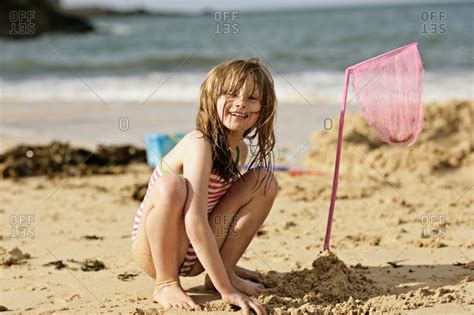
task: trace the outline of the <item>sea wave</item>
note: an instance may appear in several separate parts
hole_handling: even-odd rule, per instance
[[[2,87],[2,100],[4,104],[15,103],[74,102],[95,102],[101,99],[106,103],[121,102],[178,102],[197,103],[199,96],[199,87],[205,76],[206,72],[188,72],[184,73],[164,72],[151,72],[145,74],[125,76],[82,76],[61,78],[56,76],[45,76],[19,80],[0,79],[0,83]],[[343,87],[344,73],[336,71],[310,71],[283,74],[279,73],[274,73],[276,93],[280,104],[334,105],[340,103]],[[452,98],[474,98],[472,88],[474,77],[470,71],[452,73],[426,72],[424,86],[424,100],[442,100]],[[353,91],[349,90],[349,100],[351,100]]]

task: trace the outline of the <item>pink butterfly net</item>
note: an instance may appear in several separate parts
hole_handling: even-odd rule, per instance
[[[424,125],[423,104],[422,100],[423,88],[423,71],[422,62],[417,47],[417,42],[407,45],[354,65],[346,69],[345,85],[339,123],[339,129],[333,185],[332,194],[323,249],[328,251],[337,190],[342,142],[344,119],[349,81],[351,74],[354,93],[364,118],[377,133],[382,141],[397,146],[408,146],[414,143],[419,136]]]
[[[424,125],[422,94],[423,70],[420,56],[418,52],[416,42],[405,46],[358,64],[349,68],[352,76],[352,84],[363,116],[368,123],[378,134],[381,140],[390,144],[400,146],[409,146],[417,139]]]

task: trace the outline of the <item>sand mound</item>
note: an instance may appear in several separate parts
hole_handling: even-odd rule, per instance
[[[274,272],[269,273],[266,284],[272,287],[268,293],[277,293],[280,295],[296,298],[303,297],[304,300],[320,303],[331,303],[344,301],[350,297],[367,298],[375,288],[373,282],[360,273],[347,267],[344,262],[339,259],[330,251],[323,251],[312,263],[312,269],[305,269],[302,271],[294,271],[281,276]]]
[[[371,280],[366,277],[360,270],[347,267],[344,262],[339,259],[331,252],[326,251],[319,254],[312,264],[312,269],[307,269],[285,273],[279,273],[275,271],[271,271],[264,276],[265,294],[256,298],[257,301],[266,307],[269,314],[275,314],[284,313],[288,311],[313,312],[321,311],[332,308],[333,306],[348,300],[356,301],[366,300],[380,291]],[[204,310],[213,311],[229,311],[232,307],[219,301],[218,303],[206,303],[203,307]]]
[[[466,290],[472,283],[472,277],[466,277],[456,286],[450,286],[434,288],[426,287],[417,288],[397,294],[392,294],[388,291],[378,286],[370,279],[364,275],[364,268],[352,267],[350,268],[332,252],[326,251],[319,254],[312,264],[312,269],[307,269],[285,273],[270,271],[264,278],[264,283],[267,288],[265,294],[256,298],[257,301],[266,307],[269,314],[342,314],[351,313],[358,314],[387,312],[397,314],[402,313],[406,310],[432,306],[436,304],[454,302],[466,305],[471,302],[466,297]],[[211,311],[228,311],[233,308],[221,302],[205,304],[201,309]]]
[[[373,281],[369,279],[359,270],[347,267],[344,262],[339,259],[331,252],[325,251],[320,254],[312,263],[312,269],[306,269],[282,274],[272,271],[265,277],[265,285],[269,288],[265,296],[259,296],[258,301],[275,310],[288,310],[291,308],[299,308],[299,310],[325,310],[328,306],[343,302],[349,299],[356,300],[366,300],[381,290],[375,286]]]
[[[392,294],[384,288],[379,287],[370,279],[364,275],[364,268],[350,268],[330,251],[324,251],[312,263],[313,268],[282,274],[272,271],[265,277],[265,286],[270,287],[265,294],[256,299],[276,314],[312,313],[323,314],[361,313],[376,312],[399,312],[406,310],[432,306],[437,303],[447,303],[455,301],[462,304],[468,303],[465,292],[466,288],[473,280],[469,277],[461,281],[460,285],[455,287],[445,287],[433,288],[425,287],[398,294]]]
[[[474,101],[450,101],[442,104],[430,104],[425,107],[425,126],[418,140],[408,148],[393,147],[380,141],[374,130],[368,125],[360,114],[350,114],[346,116],[344,130],[343,147],[340,172],[342,176],[366,177],[371,174],[378,176],[390,176],[395,173],[415,173],[421,175],[431,175],[437,171],[456,168],[474,164],[472,124],[474,112]],[[331,131],[317,131],[312,138],[314,145],[304,164],[309,168],[325,172],[333,171],[334,166],[338,127],[337,122]]]
[[[373,195],[377,191],[386,187],[399,188],[407,181],[416,182],[446,173],[445,171],[467,167],[472,168],[474,164],[474,149],[472,127],[474,108],[474,101],[451,101],[441,104],[431,104],[425,107],[425,126],[418,140],[410,148],[396,147],[381,142],[373,129],[368,125],[360,114],[347,114],[345,123],[338,192],[338,199],[352,199],[365,198]],[[303,164],[307,168],[325,176],[306,176],[304,181],[287,174],[279,174],[279,180],[282,186],[281,194],[295,200],[307,201],[320,200],[329,200],[331,196],[338,130],[338,126],[336,122],[334,127],[329,131],[318,131],[314,133],[311,140],[313,145]]]

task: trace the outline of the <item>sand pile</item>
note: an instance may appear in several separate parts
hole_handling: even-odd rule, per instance
[[[264,282],[266,287],[270,287],[266,292],[265,296],[258,297],[258,301],[266,305],[269,310],[284,311],[293,310],[297,309],[301,311],[322,311],[333,305],[349,300],[358,301],[366,300],[373,296],[378,292],[380,293],[380,288],[377,288],[373,281],[367,278],[361,270],[349,268],[331,252],[325,251],[320,254],[312,263],[312,269],[307,269],[285,273],[279,273],[272,271],[266,276]]]
[[[393,173],[414,172],[421,175],[430,175],[437,171],[456,168],[474,164],[472,124],[474,117],[474,101],[452,101],[441,104],[430,104],[425,107],[425,125],[419,138],[410,148],[403,148],[391,146],[380,141],[374,130],[368,125],[360,114],[350,114],[346,116],[344,128],[344,137],[341,164],[341,175],[362,176],[373,173],[372,165],[385,176],[389,176]],[[324,171],[332,171],[334,167],[338,127],[337,122],[332,130],[316,132],[312,137],[313,147],[305,163],[308,168]]]
[[[420,307],[430,307],[436,304],[455,302],[461,305],[467,305],[473,302],[468,293],[472,286],[473,277],[467,276],[457,285],[434,288],[426,287],[416,287],[411,290],[401,290],[395,295],[390,288],[378,286],[364,274],[369,272],[361,266],[348,267],[332,252],[326,251],[319,254],[312,264],[312,269],[306,269],[284,273],[271,271],[264,276],[265,294],[256,298],[257,301],[266,307],[269,314],[341,314],[352,313],[357,314],[382,313],[387,312],[395,314],[402,314],[404,310],[416,309]],[[210,311],[229,311],[235,308],[220,301],[204,304],[196,309]],[[471,268],[471,265],[465,265],[465,269]]]
[[[366,277],[360,269],[348,267],[331,252],[326,251],[319,254],[317,258],[313,261],[311,270],[306,269],[284,273],[271,271],[264,276],[265,294],[256,298],[257,301],[266,307],[269,314],[278,314],[292,311],[311,312],[324,311],[347,301],[355,301],[360,302],[376,295],[381,289],[375,286],[374,282]],[[209,311],[229,311],[236,308],[221,302],[206,303],[198,309]]]
[[[404,293],[392,294],[388,290],[378,286],[370,279],[364,275],[366,269],[355,266],[350,268],[332,252],[324,251],[312,263],[312,269],[307,269],[285,273],[279,273],[272,271],[265,277],[265,284],[268,288],[266,294],[256,298],[260,303],[265,304],[268,310],[277,314],[337,314],[350,313],[389,312],[396,313],[406,310],[432,306],[437,303],[447,303],[455,301],[459,303],[470,303],[466,298],[466,289],[473,280],[471,276],[462,280],[459,286],[432,288],[427,287],[417,288]]]
[[[88,150],[80,148],[72,148],[68,143],[53,142],[49,145],[44,146],[36,145],[19,145],[11,149],[0,155],[0,176],[4,178],[18,178],[32,176],[46,175],[50,177],[65,175],[70,175],[113,174],[124,172],[123,166],[131,163],[138,162],[145,163],[146,159],[145,151],[132,146],[99,146],[96,151],[92,152]]]
[[[450,101],[442,104],[431,104],[425,107],[425,126],[418,140],[410,148],[394,147],[380,141],[374,130],[368,125],[360,114],[348,114],[345,120],[338,192],[338,199],[353,199],[369,197],[382,188],[389,186],[400,188],[405,180],[418,181],[431,176],[441,174],[445,171],[474,166],[474,149],[472,127],[474,108],[474,101]],[[329,200],[331,195],[335,158],[338,128],[337,122],[330,131],[317,131],[312,137],[313,146],[303,163],[307,169],[313,170],[325,176],[308,176],[307,180],[302,181],[297,177],[293,177],[288,174],[279,174],[279,180],[283,188],[281,194],[289,197],[294,200],[310,201],[315,200]]]

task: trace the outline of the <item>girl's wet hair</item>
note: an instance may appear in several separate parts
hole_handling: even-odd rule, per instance
[[[275,144],[275,138],[273,125],[276,115],[276,108],[277,104],[273,80],[267,68],[256,58],[245,60],[230,60],[218,65],[209,72],[201,86],[200,93],[200,104],[196,122],[196,129],[203,133],[212,146],[213,167],[219,171],[220,176],[226,180],[237,179],[242,175],[233,160],[226,133],[226,129],[219,117],[217,110],[217,101],[220,95],[230,95],[238,92],[245,85],[244,96],[258,95],[261,105],[260,115],[255,125],[244,132],[243,138],[247,138],[252,158],[249,164],[249,168],[258,167],[266,168],[269,172],[265,172],[269,179],[273,169],[273,151]]]

